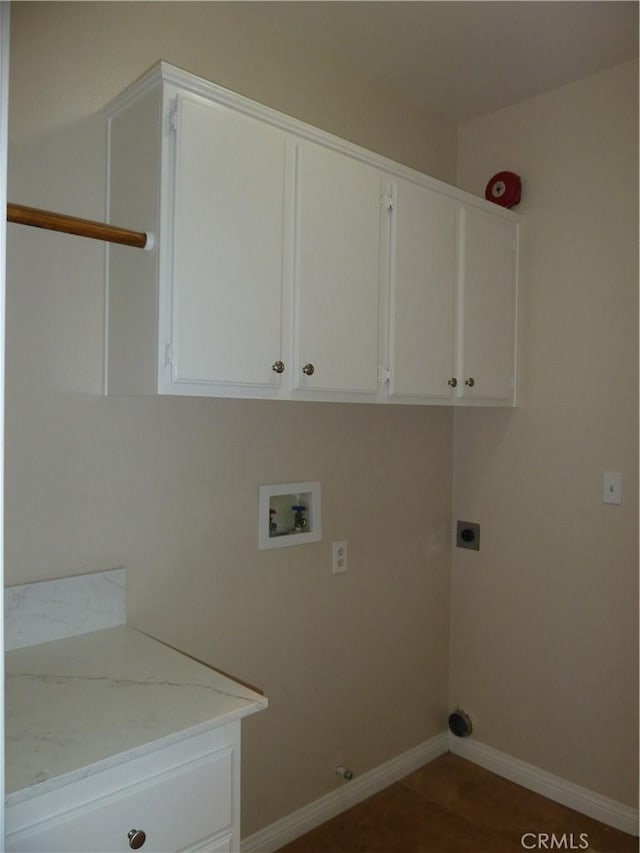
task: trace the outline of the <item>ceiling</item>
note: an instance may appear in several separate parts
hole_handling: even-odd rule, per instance
[[[514,0],[465,2],[461,0],[408,2],[402,0],[315,2],[262,2],[246,4],[263,22],[311,41],[358,68],[362,75],[403,95],[427,111],[457,122],[492,111],[620,63],[638,56],[638,2],[617,2],[613,0]]]

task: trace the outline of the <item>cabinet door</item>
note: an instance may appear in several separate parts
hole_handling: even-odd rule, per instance
[[[453,201],[430,190],[404,180],[397,180],[392,223],[389,319],[389,397],[405,397],[427,402],[450,401],[453,395],[454,377],[454,341],[456,265],[457,209]]]
[[[463,399],[484,401],[508,405],[514,403],[515,383],[516,278],[517,258],[517,225],[491,213],[465,207],[461,212],[461,267],[460,290],[461,301],[458,382]]]
[[[179,95],[177,101],[173,230],[172,289],[172,381],[277,387],[280,378],[271,365],[283,358],[281,332],[286,137],[283,132],[257,120],[193,96]]]
[[[381,176],[375,169],[347,156],[309,142],[300,142],[297,147],[296,168],[296,222],[294,276],[295,325],[295,387],[301,389],[375,394],[377,389],[378,357],[378,299],[380,274]]]

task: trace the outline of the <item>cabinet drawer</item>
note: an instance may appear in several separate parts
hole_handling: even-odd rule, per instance
[[[232,833],[226,833],[221,836],[207,839],[201,843],[198,843],[195,847],[191,847],[180,853],[236,853],[237,849],[237,844],[234,848]]]
[[[6,837],[6,851],[46,851],[54,853],[126,853],[131,850],[128,835],[131,830],[142,830],[147,836],[141,848],[143,852],[176,851],[195,846],[200,841],[219,833],[232,824],[232,746],[207,756],[187,762],[143,783],[123,787],[120,791],[44,821],[31,828]]]

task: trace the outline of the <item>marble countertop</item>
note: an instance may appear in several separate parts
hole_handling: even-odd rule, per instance
[[[121,626],[10,651],[6,656],[5,720],[6,804],[11,805],[123,761],[169,743],[266,708],[267,698],[206,666],[129,627]]]

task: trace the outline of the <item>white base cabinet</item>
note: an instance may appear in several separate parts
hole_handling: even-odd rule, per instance
[[[87,583],[80,578],[56,582],[57,604],[63,604],[67,628],[79,625],[79,634],[13,649],[6,654],[5,712],[7,733],[5,755],[5,850],[69,853],[126,853],[133,849],[163,853],[187,850],[238,851],[240,842],[240,769],[241,719],[268,707],[266,697],[140,632],[123,625],[83,633],[73,595],[84,590],[77,600],[86,602]],[[25,637],[40,639],[49,609],[38,599],[35,618],[23,618]],[[90,603],[100,604],[100,595],[89,591]]]
[[[518,246],[519,219],[517,215],[260,105],[162,62],[107,107],[109,161],[108,220],[123,226],[155,232],[155,245],[149,252],[118,246],[108,248],[107,390],[109,394],[165,394],[417,404],[513,405],[515,401]]]
[[[37,795],[7,808],[5,850],[9,853],[128,853],[134,848],[150,853],[174,851],[207,851],[211,853],[234,853],[239,850],[239,788],[240,724],[238,720],[119,763],[109,768]]]

